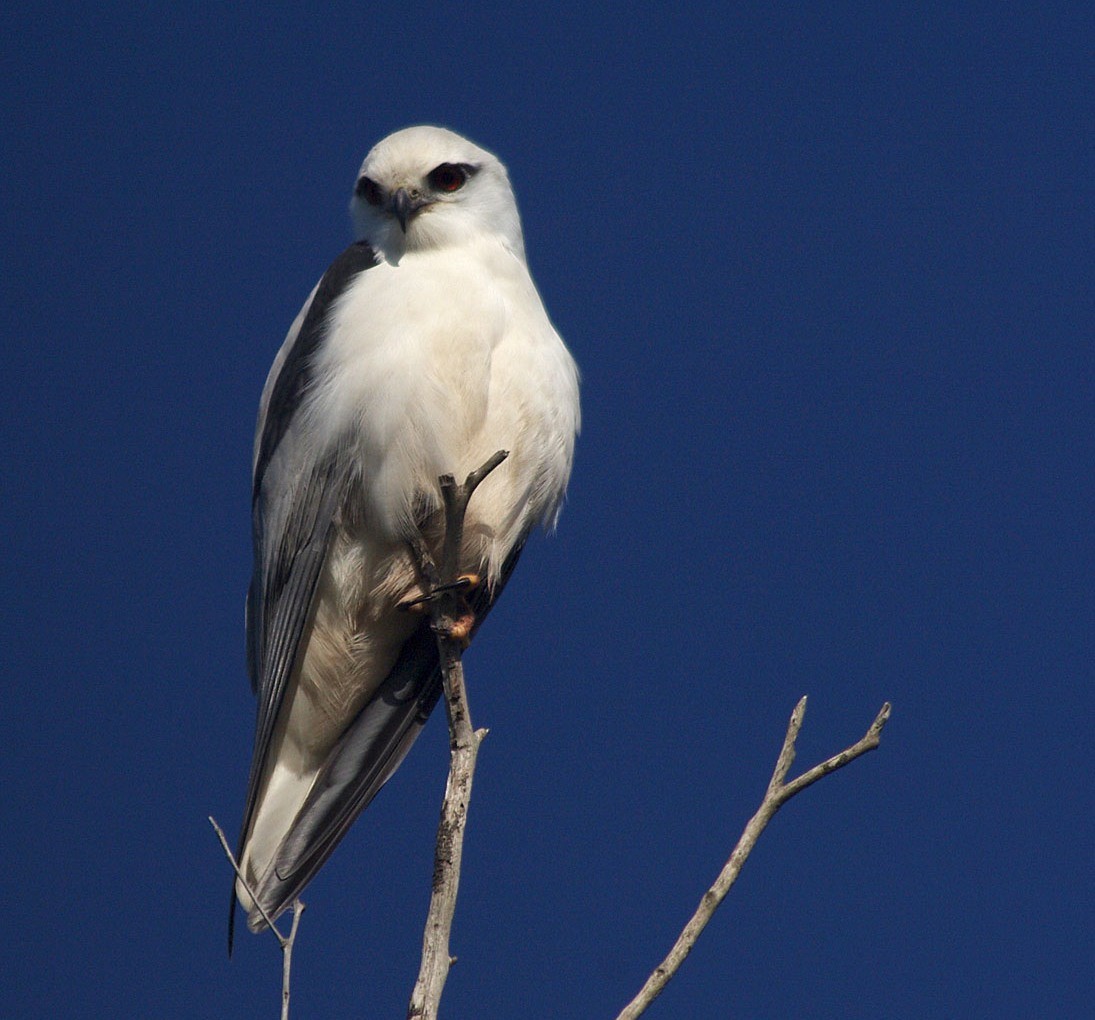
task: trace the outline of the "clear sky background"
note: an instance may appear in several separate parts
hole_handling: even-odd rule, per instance
[[[377,139],[410,123],[446,124],[499,153],[515,182],[534,279],[583,370],[584,431],[558,536],[536,541],[466,659],[475,723],[490,727],[476,779],[445,1011],[447,1017],[613,1017],[665,951],[760,800],[795,700],[811,695],[798,764],[808,766],[859,738],[885,699],[895,706],[881,749],[787,805],[765,835],[732,894],[650,1017],[1082,1017],[1094,999],[1091,751],[1093,646],[1092,17],[1086,5],[762,4],[407,5],[16,5],[0,16],[3,87],[2,563],[3,774],[1,1014],[13,1017],[276,1017],[281,960],[272,939],[243,936],[231,963],[224,953],[230,876],[205,816],[237,832],[255,711],[243,665],[243,597],[250,569],[249,466],[256,405],[269,364],[309,289],[350,237],[346,206],[360,160]],[[294,974],[295,1017],[401,1017],[416,973],[448,743],[441,714],[308,891]]]

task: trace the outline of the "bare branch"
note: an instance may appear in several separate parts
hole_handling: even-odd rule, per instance
[[[705,894],[668,954],[651,974],[639,992],[618,1016],[616,1020],[633,1020],[641,1015],[661,992],[677,971],[738,876],[745,862],[763,831],[782,805],[808,786],[879,746],[881,731],[889,717],[891,708],[889,703],[884,704],[865,736],[858,742],[785,784],[784,780],[795,757],[795,743],[804,719],[806,700],[804,696],[793,710],[781,750],[764,798],[758,810],[749,821],[717,879]]]
[[[294,900],[292,906],[292,921],[289,935],[284,937],[262,906],[242,872],[232,852],[222,829],[212,816],[207,817],[217,835],[223,850],[237,877],[257,907],[263,919],[277,940],[283,955],[283,975],[281,1020],[289,1020],[291,962],[292,952],[300,921],[305,905],[298,899]]]
[[[304,903],[297,898],[292,903],[292,921],[289,936],[282,942],[283,964],[283,975],[282,998],[281,1020],[289,1020],[291,962],[292,952],[301,916],[305,908]]]
[[[473,494],[483,480],[509,456],[508,450],[499,450],[478,468],[470,472],[462,486],[457,486],[452,475],[444,475],[439,479],[445,509],[445,536],[441,560],[442,583],[450,583],[456,580],[459,568],[459,561],[463,543],[463,531],[467,507]]]
[[[461,579],[458,575],[466,509],[475,489],[509,454],[499,450],[458,487],[451,475],[440,478],[446,520],[440,576],[423,602],[428,606],[437,640],[450,733],[450,769],[437,832],[431,899],[424,932],[420,970],[408,1007],[408,1020],[436,1020],[443,988],[453,959],[448,951],[461,869],[463,841],[478,750],[487,730],[473,730],[467,698],[461,657],[471,628],[465,621],[469,610],[463,599]],[[429,563],[419,557],[423,575],[430,582]]]
[[[781,789],[780,800],[781,805],[801,791],[823,777],[841,768],[868,751],[875,749],[880,745],[881,732],[891,713],[891,705],[887,702],[882,707],[863,738],[855,744],[805,772]]]
[[[428,1020],[436,1019],[445,982],[453,959],[449,950],[451,928],[456,904],[462,860],[463,840],[477,755],[483,731],[471,733],[470,743],[463,738],[452,748],[449,774],[437,833],[430,905],[424,931],[420,971],[409,1003],[407,1017]]]
[[[768,788],[768,793],[778,790],[786,776],[796,756],[795,744],[804,719],[807,697],[803,696],[796,705],[792,713],[781,750],[772,776]]]

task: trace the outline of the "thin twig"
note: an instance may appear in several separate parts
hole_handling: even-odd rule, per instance
[[[284,937],[260,903],[238,865],[222,829],[212,816],[207,817],[216,833],[226,856],[239,880],[270,930],[278,941],[283,957],[283,975],[281,1020],[289,1020],[291,962],[292,952],[301,916],[305,908],[304,902],[294,898],[292,905],[292,920],[289,935]]]
[[[807,699],[803,696],[793,711],[773,774],[760,807],[748,823],[719,876],[704,896],[665,959],[657,966],[633,1000],[619,1014],[616,1020],[633,1020],[642,1014],[676,973],[710,919],[727,894],[764,829],[784,803],[813,783],[879,746],[881,731],[890,715],[891,705],[885,702],[863,739],[785,784],[784,780],[795,757],[795,743],[804,718]]]
[[[230,863],[237,877],[252,900],[266,924],[276,937],[283,951],[288,938],[282,935],[261,904],[241,870],[230,848],[225,835],[222,829],[212,816],[208,816],[208,820],[216,832],[224,852]]]
[[[459,486],[449,474],[440,479],[445,515],[445,531],[438,582],[425,601],[437,639],[450,734],[450,768],[437,833],[431,899],[424,932],[421,967],[408,1007],[408,1020],[436,1020],[442,993],[453,959],[448,951],[459,883],[465,826],[479,745],[487,731],[473,729],[467,700],[462,662],[466,634],[454,625],[468,612],[461,593],[461,585],[457,585],[466,509],[475,489],[507,456],[506,451],[498,451]],[[425,577],[432,564],[418,555]]]
[[[281,1020],[289,1020],[291,960],[293,948],[301,916],[305,908],[304,903],[298,899],[293,900],[292,909],[292,921],[289,935],[282,944],[283,962],[283,979]]]

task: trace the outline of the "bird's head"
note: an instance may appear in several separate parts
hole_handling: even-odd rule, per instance
[[[463,244],[482,235],[494,236],[520,258],[524,258],[522,233],[518,213],[506,170],[498,158],[451,131],[439,127],[422,126],[403,129],[383,139],[369,152],[358,174],[351,206],[357,239],[367,241],[388,261],[397,262],[404,253]]]

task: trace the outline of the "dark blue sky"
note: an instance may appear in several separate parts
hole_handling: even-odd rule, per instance
[[[254,714],[243,659],[243,596],[249,573],[249,464],[255,409],[268,366],[303,298],[350,235],[346,207],[359,160],[379,137],[414,122],[449,125],[502,156],[518,191],[533,277],[583,370],[584,431],[558,536],[535,543],[466,660],[475,722],[492,730],[480,757],[445,1007],[449,1017],[613,1017],[663,954],[760,800],[794,700],[811,695],[798,761],[804,768],[858,738],[885,699],[895,707],[880,750],[790,803],[765,835],[734,892],[650,1017],[1080,1017],[1090,1008],[1092,936],[1093,388],[1091,15],[1080,5],[811,5],[807,11],[764,4],[659,9],[589,3],[518,13],[503,5],[190,8],[28,4],[0,15],[4,83],[4,370],[0,376],[3,555],[5,1016],[276,1016],[280,960],[273,940],[244,937],[231,963],[223,951],[230,878],[205,816],[213,813],[234,835],[243,801]],[[440,715],[310,889],[295,965],[295,1016],[402,1017],[416,970],[448,747]]]

